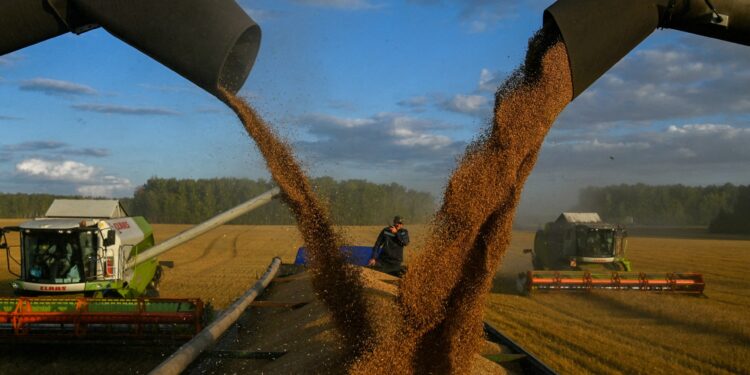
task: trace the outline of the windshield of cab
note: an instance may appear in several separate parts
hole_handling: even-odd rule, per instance
[[[96,277],[96,255],[95,236],[93,231],[77,231],[68,230],[64,231],[23,231],[23,240],[24,261],[22,278],[25,280],[33,282],[62,284],[77,283]]]
[[[577,228],[576,238],[577,240],[578,256],[589,257],[609,258],[614,256],[614,231],[610,229],[598,229],[581,226]]]

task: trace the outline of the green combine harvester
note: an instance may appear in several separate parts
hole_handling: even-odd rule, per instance
[[[44,217],[28,221],[16,227],[0,228],[0,248],[5,249],[8,270],[19,278],[11,283],[17,298],[0,298],[0,335],[31,336],[57,334],[83,336],[99,333],[112,337],[113,333],[136,334],[172,332],[177,331],[192,335],[201,329],[204,318],[204,304],[198,299],[172,299],[158,298],[158,286],[162,273],[162,266],[156,257],[210,230],[269,202],[280,192],[275,188],[157,245],[150,224],[142,217],[129,217],[117,200],[55,200]],[[20,247],[16,253],[8,245],[7,234],[18,233]],[[13,253],[20,254],[20,259],[14,258]]]
[[[705,286],[702,275],[697,273],[655,273],[633,272],[630,261],[625,256],[627,245],[627,232],[622,226],[603,222],[597,213],[562,213],[556,221],[548,223],[535,234],[534,249],[525,249],[524,253],[531,253],[534,270],[518,274],[517,285],[519,292],[527,294],[535,290],[584,290],[599,289],[655,291],[694,293],[701,294]]]
[[[13,267],[20,269],[12,285],[19,298],[0,298],[0,334],[10,332],[18,336],[46,335],[60,332],[77,336],[90,335],[95,327],[105,326],[107,332],[124,327],[126,332],[139,333],[148,328],[159,328],[176,324],[200,327],[202,304],[199,300],[171,300],[150,298],[156,295],[161,269],[156,256],[271,199],[279,190],[274,190],[156,246],[150,225],[142,217],[128,217],[117,201],[55,201],[45,217],[24,223],[18,227],[0,228],[1,245],[6,251],[9,271],[14,258],[6,240],[6,234],[17,233],[20,237],[20,258]],[[245,82],[253,66],[260,47],[261,29],[235,0],[185,0],[175,1],[153,0],[2,0],[0,4],[0,56],[67,33],[79,35],[100,28],[142,52],[217,97],[222,97],[221,88],[236,94]]]

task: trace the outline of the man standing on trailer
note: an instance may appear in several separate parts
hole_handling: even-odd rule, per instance
[[[368,265],[379,271],[395,276],[399,277],[406,271],[402,265],[403,259],[403,248],[409,244],[409,237],[407,229],[404,227],[402,218],[396,215],[393,220],[393,225],[384,228],[380,233],[373,247],[370,259]]]

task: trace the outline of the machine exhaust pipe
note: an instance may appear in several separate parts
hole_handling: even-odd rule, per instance
[[[115,36],[186,78],[219,98],[218,86],[235,93],[240,89],[249,74],[259,50],[261,35],[260,28],[242,9],[234,0],[182,0],[178,1],[160,0],[2,0],[0,4],[0,56],[70,31],[78,34],[100,26]]]
[[[750,0],[559,0],[544,11],[544,22],[547,26],[554,24],[558,28],[567,47],[573,83],[573,97],[576,97],[594,82],[654,31],[658,28],[670,28],[750,46]]]

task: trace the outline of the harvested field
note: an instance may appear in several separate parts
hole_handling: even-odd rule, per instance
[[[629,237],[629,255],[635,271],[695,271],[704,273],[706,284],[705,297],[636,292],[538,293],[529,298],[514,295],[516,273],[531,266],[529,258],[522,254],[522,248],[532,247],[534,234],[530,232],[516,232],[502,270],[498,274],[485,310],[485,319],[561,373],[633,374],[637,373],[660,374],[713,374],[750,373],[750,292],[750,275],[746,272],[750,260],[750,239],[729,239],[642,237]]]
[[[746,265],[750,264],[750,238],[711,239],[707,236],[679,238],[659,237],[652,233],[647,237],[632,235],[629,240],[629,255],[636,271],[695,271],[704,273],[707,285],[705,298],[639,292],[539,293],[530,298],[517,296],[514,291],[515,275],[531,266],[528,256],[521,249],[533,246],[533,233],[516,231],[502,269],[497,275],[485,312],[485,319],[561,373],[695,373],[707,374],[750,373],[750,277],[746,272]],[[291,226],[224,226],[160,257],[175,262],[175,269],[167,270],[161,295],[172,297],[201,297],[220,309],[241,293],[263,272],[273,256],[279,255],[287,262],[292,262],[297,248],[301,243],[297,230]],[[40,371],[30,354],[11,357],[10,352],[4,351],[0,373],[12,373],[33,368]],[[382,227],[343,227],[351,243],[369,245]],[[425,227],[408,225],[413,242],[407,249],[407,259],[419,250],[425,239]],[[144,365],[136,368],[129,364],[122,373],[132,373],[155,366],[165,353],[143,353]],[[162,240],[189,227],[184,225],[154,225],[157,239]],[[65,373],[59,370],[75,363],[59,356],[44,363],[47,373]],[[10,291],[7,284],[12,278],[2,266],[0,286],[5,294]],[[107,366],[92,364],[91,369],[115,373],[111,363]],[[132,360],[123,348],[123,364]],[[87,373],[78,362],[76,373]],[[0,225],[10,225],[19,221],[0,221]],[[670,231],[669,235],[680,235],[679,231]],[[92,363],[91,355],[85,362]]]

